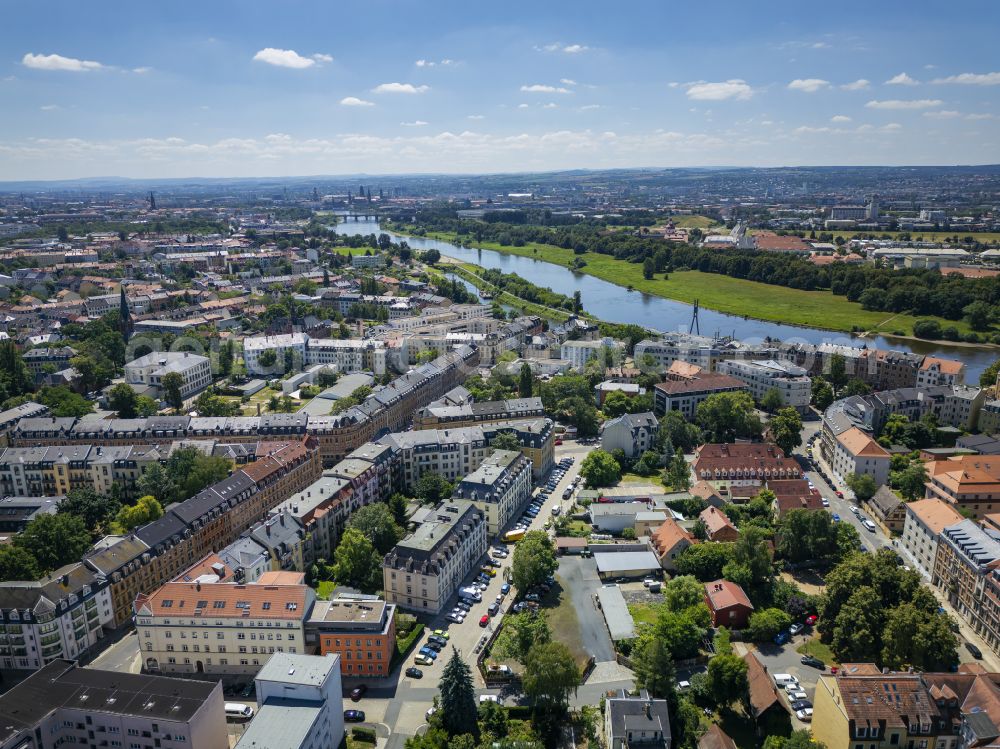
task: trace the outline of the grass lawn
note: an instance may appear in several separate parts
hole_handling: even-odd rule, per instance
[[[619,484],[638,485],[652,486],[662,488],[662,482],[656,475],[652,476],[643,476],[633,473],[626,473],[621,478]]]
[[[676,215],[670,219],[677,228],[697,228],[704,229],[708,227],[718,225],[716,221],[708,217],[700,215]]]
[[[690,303],[697,299],[701,306],[730,314],[815,328],[820,320],[824,329],[850,332],[856,326],[883,333],[898,331],[911,336],[914,322],[919,319],[936,319],[944,327],[953,326],[963,333],[970,331],[967,322],[863,310],[861,305],[826,291],[805,291],[697,271],[672,272],[666,280],[661,276],[648,280],[643,277],[642,265],[619,260],[611,256],[592,252],[577,256],[570,250],[544,244],[531,243],[521,247],[510,247],[486,241],[477,242],[475,246],[508,254],[535,258],[567,267],[578,256],[588,264],[579,271],[618,285],[669,299]],[[427,236],[458,243],[464,239],[448,232],[428,232]]]
[[[590,657],[583,646],[578,620],[577,607],[585,605],[585,601],[574,601],[565,586],[560,585],[561,593],[557,607],[543,609],[554,638],[565,644],[573,655],[579,667],[583,669]]]
[[[816,636],[796,647],[796,652],[805,655],[811,655],[821,660],[829,666],[833,665],[835,666],[839,665],[830,647],[820,641],[819,637]]]
[[[635,625],[653,625],[656,621],[658,614],[658,607],[652,604],[646,603],[632,603],[627,605]]]
[[[586,522],[579,520],[572,520],[568,522],[567,533],[572,536],[584,537],[588,535],[592,532],[592,527]]]

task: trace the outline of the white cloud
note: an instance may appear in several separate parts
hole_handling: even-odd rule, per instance
[[[810,45],[810,49],[823,49],[830,48],[831,45],[825,42],[819,41],[820,42],[815,42]]]
[[[334,58],[331,55],[322,53],[316,53],[311,56],[316,62],[323,63],[332,63]]]
[[[960,112],[952,110],[941,110],[939,111],[930,111],[922,113],[924,117],[936,119],[953,119],[961,116]]]
[[[888,123],[879,129],[886,132],[891,132],[901,130],[903,126],[899,123]]]
[[[22,59],[22,64],[26,67],[40,70],[78,72],[85,72],[102,69],[106,67],[99,62],[66,57],[58,54],[51,54],[47,55],[41,54],[26,53]]]
[[[867,90],[870,86],[870,81],[862,78],[846,84],[843,84],[839,87],[844,90],[852,91]]]
[[[921,82],[913,78],[905,72],[902,72],[885,81],[885,85],[894,85],[915,86]]]
[[[558,104],[554,102],[548,102],[550,103],[546,103],[543,107],[545,109],[553,109],[558,108]]]
[[[865,106],[872,109],[893,110],[905,110],[928,109],[941,106],[943,102],[938,99],[920,99],[918,100],[871,100],[867,102]]]
[[[299,55],[295,50],[287,50],[269,47],[260,50],[254,55],[253,60],[275,66],[296,69],[305,69],[316,65],[316,60]]]
[[[536,50],[548,52],[560,52],[568,54],[578,54],[589,51],[591,48],[585,45],[576,43],[570,44],[564,44],[559,42],[555,42],[541,47],[535,47]]]
[[[851,117],[844,115],[836,115],[831,118],[831,122],[838,123],[844,123],[852,121]]]
[[[415,66],[421,68],[426,68],[439,66],[451,66],[456,64],[454,60],[446,58],[439,61],[424,59],[415,60]]]
[[[145,66],[137,67],[132,69],[133,73],[142,75],[151,72],[152,68]]]
[[[372,89],[373,93],[380,94],[407,94],[411,95],[424,93],[430,89],[425,85],[414,86],[413,84],[407,83],[392,82],[381,84]]]
[[[561,78],[560,81],[563,84],[567,86],[575,86],[578,84],[575,80],[567,78]]]
[[[368,107],[375,106],[373,102],[365,100],[353,96],[349,96],[340,100],[340,104],[343,106],[358,107]]]
[[[61,109],[60,105],[54,104],[47,104],[49,105],[44,105],[39,108],[43,111],[55,111]]]
[[[529,108],[529,105],[526,103],[522,103],[518,105],[518,109],[525,109]]]
[[[968,73],[964,73],[943,78],[936,79],[932,82],[936,84],[952,84],[975,85],[987,86],[1000,85],[1000,72],[992,72],[982,74]]]
[[[467,119],[472,120],[484,120],[486,116],[479,114],[472,114],[467,116]]]
[[[405,127],[421,127],[426,126],[430,123],[422,120],[416,120],[411,122],[401,122],[400,124]]]
[[[753,95],[753,89],[743,79],[731,79],[723,82],[696,82],[688,85],[687,92],[687,97],[694,100],[717,101],[732,99],[747,100]]]
[[[965,116],[965,120],[976,121],[987,120],[1000,119],[1000,116],[994,114],[988,113],[971,113]]]
[[[580,107],[580,111],[590,111],[600,109],[602,105],[596,104],[585,105]]]
[[[520,87],[520,91],[530,93],[547,93],[570,94],[573,92],[564,87],[558,87],[542,84],[532,84],[530,85],[523,85]]]
[[[787,87],[789,89],[809,93],[814,93],[829,86],[829,82],[825,80],[814,78],[796,79],[790,82]]]
[[[681,85],[679,82],[673,81],[667,84],[669,89],[670,88],[676,88],[680,86]]]

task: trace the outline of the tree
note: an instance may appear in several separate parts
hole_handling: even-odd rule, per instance
[[[733,543],[705,543],[692,545],[683,551],[676,560],[677,571],[682,575],[690,575],[702,582],[709,582],[722,577],[724,567],[733,559]]]
[[[818,411],[824,411],[830,406],[834,399],[834,394],[833,389],[830,384],[821,378],[813,378],[811,390],[811,403]]]
[[[782,449],[786,456],[790,456],[795,448],[802,444],[801,432],[803,426],[801,416],[795,408],[787,407],[779,410],[769,423],[770,438]]]
[[[875,493],[878,487],[873,477],[868,474],[855,474],[850,475],[845,478],[845,482],[858,499],[863,502],[869,500]]]
[[[381,572],[382,556],[378,553],[373,544],[361,531],[355,528],[346,528],[335,551],[335,560],[333,566],[333,575],[337,582],[353,586],[365,592],[373,592],[381,587],[382,576]]]
[[[154,399],[148,396],[140,395],[136,401],[136,410],[138,418],[146,418],[157,414],[160,409],[159,403]]]
[[[0,546],[0,583],[12,580],[25,581],[36,580],[42,575],[36,560],[32,554],[25,549],[11,544]]]
[[[515,433],[511,431],[502,431],[491,441],[490,446],[495,450],[505,450],[517,452],[521,450],[521,445],[517,438]]]
[[[453,491],[453,485],[445,479],[439,474],[432,472],[428,472],[423,474],[417,482],[414,488],[416,497],[426,504],[435,504],[446,498],[450,497]]]
[[[645,280],[651,280],[653,277],[656,270],[655,262],[652,257],[646,257],[643,263],[643,276]]]
[[[503,626],[492,647],[491,656],[499,659],[512,658],[523,663],[528,652],[535,643],[548,642],[551,638],[551,631],[545,618],[529,612],[524,612],[509,615],[505,617]]]
[[[680,492],[687,491],[691,485],[691,469],[685,458],[679,446],[676,453],[671,460],[664,473],[664,482],[670,485],[673,490]]]
[[[14,537],[13,545],[29,553],[36,561],[41,572],[49,572],[72,562],[78,561],[91,545],[90,533],[80,518],[71,515],[58,513],[54,515],[42,515],[29,522],[21,533]]]
[[[768,413],[774,413],[784,405],[784,400],[779,390],[772,387],[765,393],[760,402],[761,408]]]
[[[740,585],[753,599],[755,593],[761,593],[774,582],[774,572],[767,543],[766,533],[764,529],[753,525],[743,525],[741,536],[733,545],[733,559],[724,566],[723,577]]]
[[[355,528],[371,541],[377,551],[383,555],[387,554],[403,536],[404,531],[396,522],[391,509],[386,503],[376,502],[365,506],[353,512],[347,524],[347,528]]]
[[[522,678],[522,684],[525,694],[534,701],[536,707],[544,711],[562,715],[567,708],[570,695],[575,693],[580,684],[581,676],[573,655],[565,644],[559,641],[551,641],[544,643],[536,643],[529,651],[525,660],[525,671]]]
[[[476,700],[471,672],[469,667],[453,647],[451,656],[442,672],[439,684],[440,695],[439,708],[441,726],[452,737],[464,734],[478,735]]]
[[[164,375],[161,380],[161,384],[164,395],[164,401],[170,406],[178,411],[183,407],[184,397],[183,399],[182,391],[184,384],[183,376],[178,372],[171,371]]]
[[[267,349],[258,356],[258,362],[261,367],[266,369],[274,366],[277,361],[277,352],[273,349]]]
[[[705,602],[705,586],[692,575],[681,575],[669,580],[664,589],[664,598],[667,607],[674,611],[682,611]]]
[[[794,731],[787,737],[775,734],[767,736],[763,744],[763,749],[826,749],[826,745],[813,739],[811,732],[807,729]]]
[[[700,429],[694,424],[687,421],[679,411],[668,411],[660,421],[660,435],[664,443],[669,442],[672,447],[679,449],[686,453],[690,452],[703,441]]]
[[[997,384],[998,373],[1000,375],[1000,358],[985,369],[981,375],[979,381],[980,387],[991,387]],[[0,372],[4,369],[0,365]],[[2,366],[2,360],[0,363]]]
[[[100,495],[90,487],[80,487],[70,491],[57,507],[57,512],[79,517],[88,529],[96,533],[100,532],[119,510],[121,502],[110,496]]]
[[[392,495],[389,499],[388,504],[390,510],[396,523],[401,527],[405,526],[407,519],[407,511],[408,501],[407,497],[397,492]]]
[[[52,416],[59,417],[74,417],[79,418],[93,412],[93,403],[77,393],[63,386],[47,387],[41,387],[34,399],[49,408]]]
[[[515,548],[512,559],[511,572],[511,582],[522,593],[543,582],[554,573],[558,566],[553,542],[545,531],[536,530],[527,532]]]
[[[697,655],[710,621],[710,614],[705,603],[701,603],[681,611],[676,611],[662,607],[653,626],[654,636],[662,640],[665,646],[676,659],[686,659]]]
[[[733,653],[731,647],[725,652],[720,652],[708,661],[707,676],[708,685],[716,704],[721,707],[727,706],[744,696],[748,689],[747,673],[748,667],[746,662],[739,656]]]
[[[919,461],[914,461],[904,470],[893,475],[893,484],[907,501],[912,501],[924,496],[926,489],[925,485],[928,479],[927,472],[924,463]]]
[[[441,255],[439,251],[433,248],[423,252],[420,257],[421,261],[433,266],[440,261]]]
[[[828,371],[826,374],[827,381],[833,386],[835,392],[847,382],[848,378],[846,370],[846,359],[842,354],[836,353],[831,356]]]
[[[150,495],[154,497],[163,505],[167,504],[172,501],[177,492],[177,484],[165,468],[160,463],[153,463],[147,467],[136,483],[136,490],[142,495]]]
[[[573,294],[572,310],[575,315],[579,315],[583,311],[582,304],[582,294],[580,290],[576,290]]]
[[[977,331],[984,331],[989,329],[993,316],[993,309],[989,303],[981,300],[977,300],[963,308],[963,312],[972,330]]]
[[[522,364],[519,376],[519,383],[518,390],[520,398],[529,398],[533,396],[534,380],[531,368],[528,363]]]
[[[631,658],[637,687],[648,691],[652,697],[664,699],[673,694],[675,673],[673,658],[664,641],[654,636],[653,632],[645,632],[638,637],[633,647]]]
[[[163,508],[157,499],[151,495],[141,496],[134,506],[123,506],[118,512],[114,523],[116,532],[125,533],[162,517],[163,513]]]
[[[616,418],[629,411],[630,401],[631,400],[627,394],[621,391],[616,390],[608,394],[605,398],[601,409],[607,418]]]
[[[706,433],[706,438],[714,442],[731,442],[739,438],[747,439],[759,436],[761,432],[761,423],[755,412],[752,398],[746,391],[737,391],[713,394],[700,403],[696,410],[696,422]]]
[[[856,377],[849,380],[842,392],[843,396],[846,397],[860,395],[866,395],[872,393],[872,388],[862,380]]]
[[[824,511],[800,509],[795,509],[788,512],[781,520],[777,535],[776,554],[782,558],[795,562],[815,560],[819,561],[840,556],[840,550],[837,524],[833,522],[830,514]]]
[[[194,409],[200,417],[214,417],[235,416],[240,414],[240,407],[238,402],[234,400],[227,400],[219,396],[213,394],[206,390],[201,393],[196,399],[194,403]]]
[[[775,608],[767,608],[751,614],[745,636],[752,641],[759,643],[769,642],[779,633],[786,630],[792,623],[791,617],[785,611]]]
[[[33,388],[33,378],[20,353],[15,346],[13,339],[7,338],[0,342],[0,399],[5,400],[30,392]]]
[[[108,403],[110,408],[118,413],[119,418],[128,419],[136,418],[138,414],[137,409],[138,402],[138,397],[134,389],[126,383],[119,383],[111,388],[108,394]]]
[[[588,488],[596,488],[616,485],[621,477],[621,470],[619,464],[607,451],[597,449],[592,451],[585,457],[580,466],[580,474],[585,480]]]

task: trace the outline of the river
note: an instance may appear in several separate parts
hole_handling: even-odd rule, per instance
[[[506,273],[515,273],[535,284],[569,296],[579,289],[584,309],[590,314],[608,322],[633,323],[661,331],[689,331],[692,321],[693,305],[627,289],[589,275],[541,260],[489,250],[460,247],[452,243],[435,239],[405,236],[409,246],[416,250],[437,249],[441,254],[488,268],[498,268]],[[701,308],[698,314],[698,329],[704,335],[731,336],[749,343],[758,343],[767,338],[788,342],[831,343],[860,347],[865,345],[963,360],[966,365],[966,382],[976,384],[983,370],[1000,356],[1000,351],[991,347],[957,346],[882,336],[863,338],[845,333],[739,317]],[[379,234],[381,227],[374,217],[339,222],[334,228],[339,235]]]

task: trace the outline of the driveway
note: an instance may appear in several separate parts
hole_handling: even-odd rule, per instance
[[[594,594],[602,585],[596,570],[595,560],[574,556],[562,556],[560,560],[557,576],[563,588],[562,596],[568,596],[576,610],[583,649],[594,658],[596,662],[615,661],[615,651],[602,614],[594,605]],[[559,633],[553,633],[557,638]]]

